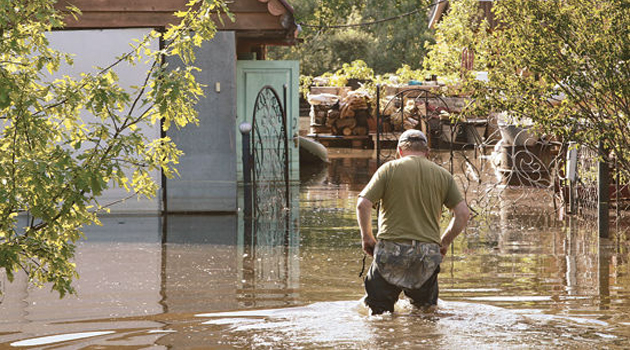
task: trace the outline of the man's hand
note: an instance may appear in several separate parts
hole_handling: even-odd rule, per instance
[[[453,241],[463,230],[466,226],[470,215],[470,212],[466,203],[463,199],[461,202],[451,209],[453,216],[450,222],[441,239],[441,245],[440,252],[444,257],[448,251],[448,248]]]
[[[374,256],[373,255],[374,248],[376,244],[376,241],[372,233],[371,214],[372,207],[373,203],[369,200],[360,196],[357,202],[356,212],[357,220],[360,228],[362,241],[362,248],[364,252],[370,256]]]
[[[448,245],[442,245],[440,248],[440,252],[443,258],[447,253],[448,251]]]
[[[376,240],[371,236],[367,236],[362,239],[362,248],[366,255],[373,256],[374,250],[376,244]]]

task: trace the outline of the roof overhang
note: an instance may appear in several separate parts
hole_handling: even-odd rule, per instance
[[[436,24],[441,20],[443,16],[448,10],[450,6],[448,0],[439,0],[433,5],[429,14],[429,19],[428,26],[430,29],[434,29]],[[492,16],[490,10],[492,4],[486,4],[489,6],[481,6],[484,8],[486,17]],[[491,3],[495,0],[478,0],[478,3]],[[493,18],[491,18],[491,22],[494,22]]]
[[[110,0],[106,1],[98,0],[59,0],[54,7],[63,12],[68,4],[72,4],[81,10],[82,14],[76,19],[69,15],[65,17],[65,29],[101,29],[124,28],[163,28],[180,20],[172,14],[177,11],[185,10],[188,0]],[[293,8],[284,0],[235,0],[227,3],[230,11],[234,16],[234,22],[225,16],[215,19],[218,29],[225,31],[235,31],[238,37],[253,37],[262,42],[289,44],[297,43],[298,27],[295,21]]]
[[[449,4],[448,0],[443,0],[438,2],[432,6],[431,11],[429,15],[429,20],[428,27],[432,29],[435,27],[435,26],[440,20],[443,14],[445,13],[449,6]]]

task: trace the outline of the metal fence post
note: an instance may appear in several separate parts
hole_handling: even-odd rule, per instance
[[[242,135],[242,156],[243,170],[244,192],[244,216],[247,220],[252,217],[252,206],[251,166],[250,133],[252,129],[251,123],[247,122],[242,122],[239,126],[239,130]]]
[[[290,197],[289,190],[290,192],[289,181],[289,169],[290,165],[288,139],[291,132],[288,117],[288,106],[287,101],[288,85],[283,83],[283,106],[282,110],[283,114],[283,121],[285,129],[284,145],[285,151],[284,175],[285,179],[286,203],[285,201],[286,208],[290,208]],[[299,135],[295,135],[296,139]]]

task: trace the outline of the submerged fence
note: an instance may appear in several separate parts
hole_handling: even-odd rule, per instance
[[[601,151],[583,146],[575,148],[575,175],[573,179],[567,178],[565,195],[569,212],[574,215],[584,220],[591,221],[597,220],[600,211],[605,204],[609,219],[609,229],[617,233],[617,236],[625,235],[630,229],[630,184],[624,181],[623,170],[618,167],[614,158],[607,159],[607,163],[602,163]],[[602,167],[606,167],[606,171],[602,172]],[[602,173],[606,178],[602,179]]]

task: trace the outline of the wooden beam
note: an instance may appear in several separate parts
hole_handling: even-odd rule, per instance
[[[228,5],[230,11],[234,13],[251,12],[268,12],[267,5],[256,0],[235,0]]]
[[[100,11],[98,12],[85,12],[76,20],[69,16],[65,18],[66,29],[79,28],[120,28],[143,27],[165,27],[180,20],[170,12],[119,12],[115,11],[109,12]],[[222,24],[216,20],[219,30],[233,30],[237,31],[242,30],[284,30],[281,24],[280,17],[274,17],[267,14],[259,13],[240,13],[235,15],[236,20],[234,23],[225,17]]]
[[[61,0],[54,6],[59,9],[64,9],[66,5],[71,4],[75,6],[84,12],[173,12],[186,9],[187,0]]]
[[[237,13],[235,16],[235,22],[225,23],[225,26],[220,28],[228,30],[285,30],[282,25],[281,21],[281,17],[273,17],[268,14],[246,13]]]
[[[84,12],[76,19],[70,16],[64,17],[65,29],[104,28],[122,28],[145,27],[154,28],[165,27],[172,23],[176,23],[179,19],[174,16],[172,12],[110,12],[101,11],[97,12]]]
[[[59,10],[64,10],[67,5],[72,4],[84,12],[172,12],[185,10],[188,0],[61,0],[54,6]],[[235,0],[227,4],[230,12],[237,13],[247,12],[268,13],[270,12],[268,5],[257,0]],[[279,9],[276,7],[280,4],[276,1],[270,5],[275,12],[280,11],[282,13],[287,12],[285,8]]]

